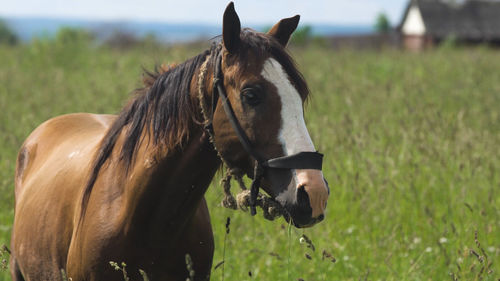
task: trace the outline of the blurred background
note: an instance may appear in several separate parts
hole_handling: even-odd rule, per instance
[[[115,40],[119,37],[127,37],[131,40],[142,40],[146,37],[170,43],[204,40],[221,33],[222,13],[228,1],[100,1],[96,0],[84,1],[61,1],[57,0],[43,1],[32,0],[24,3],[6,2],[0,6],[0,15],[18,39],[25,43],[36,37],[53,37],[61,27],[71,27],[85,30],[91,33],[100,41]],[[381,27],[389,30],[391,22],[395,24],[400,20],[406,3],[402,0],[369,1],[365,0],[351,1],[308,1],[281,1],[236,1],[236,6],[242,21],[246,26],[259,30],[264,30],[281,18],[288,17],[300,13],[305,35],[311,36],[356,35],[373,33],[378,28],[374,25],[378,17],[383,18],[387,26]]]
[[[260,31],[266,31],[278,19],[291,16],[298,13],[302,15],[299,31],[295,37],[295,43],[302,44],[315,40],[334,47],[379,48],[383,46],[402,47],[413,50],[418,50],[435,45],[447,40],[471,43],[483,43],[500,44],[500,8],[497,0],[478,0],[474,1],[458,0],[383,0],[375,1],[363,0],[311,1],[282,1],[235,1],[244,25]],[[220,34],[223,8],[227,5],[226,1],[109,1],[87,0],[70,1],[50,0],[46,1],[30,0],[22,3],[11,1],[3,3],[0,7],[0,41],[12,44],[17,42],[26,43],[36,38],[54,38],[62,28],[84,30],[99,43],[124,46],[142,41],[156,41],[170,44],[203,41]]]
[[[313,92],[305,110],[308,129],[317,149],[325,154],[324,173],[332,188],[325,221],[310,229],[290,229],[283,219],[270,222],[243,212],[224,209],[220,205],[223,195],[218,177],[206,194],[216,241],[212,280],[500,280],[500,0],[311,0],[237,1],[234,5],[244,27],[265,31],[282,18],[300,14],[301,22],[288,48]],[[43,0],[3,1],[0,6],[0,182],[0,280],[11,280],[7,271],[8,252],[1,245],[9,245],[14,213],[14,173],[17,151],[28,135],[42,122],[55,116],[73,112],[118,113],[135,88],[142,87],[142,72],[163,64],[179,63],[209,48],[213,37],[221,33],[222,15],[228,1]],[[315,247],[299,242],[303,234],[309,237]],[[226,218],[231,217],[231,233],[226,237]],[[216,264],[225,263],[225,273]]]

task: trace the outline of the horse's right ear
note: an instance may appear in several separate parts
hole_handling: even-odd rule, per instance
[[[224,46],[229,53],[235,53],[239,47],[241,40],[240,38],[241,26],[239,18],[234,8],[234,3],[230,2],[226,8],[223,17],[223,34],[222,32],[223,42]]]

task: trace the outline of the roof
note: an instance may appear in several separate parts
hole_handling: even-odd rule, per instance
[[[416,4],[420,11],[425,27],[427,34],[437,38],[445,38],[452,35],[459,39],[480,40],[485,40],[500,39],[500,0],[470,0],[466,1],[436,0],[411,0],[407,7],[402,20],[401,27],[406,19],[411,6]]]

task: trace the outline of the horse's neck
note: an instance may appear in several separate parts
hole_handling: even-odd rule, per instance
[[[125,185],[125,211],[129,213],[128,217],[124,215],[124,231],[133,235],[146,236],[147,240],[166,239],[171,235],[173,231],[181,229],[192,216],[209,185],[220,163],[216,153],[208,140],[208,136],[202,131],[191,137],[182,148],[177,148],[163,153],[156,151],[152,154],[149,149],[141,147],[130,171],[129,177]],[[146,143],[140,146],[148,147]]]
[[[189,138],[185,141],[181,147],[166,150],[145,141],[140,144],[136,155],[128,174],[127,179],[122,178],[117,181],[125,183],[123,187],[117,187],[123,190],[122,211],[120,222],[124,232],[141,239],[146,239],[151,243],[160,242],[167,239],[175,241],[175,236],[182,232],[183,228],[194,214],[217,169],[220,165],[220,161],[210,141],[207,133],[201,126],[193,125],[193,129],[188,134]],[[198,103],[197,75],[194,75],[190,94],[192,101]],[[204,84],[208,84],[210,80],[208,76]],[[201,118],[201,109],[200,114],[196,119]]]

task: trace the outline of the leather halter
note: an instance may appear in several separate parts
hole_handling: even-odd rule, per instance
[[[291,155],[269,159],[262,157],[255,149],[239,122],[230,103],[223,85],[223,74],[221,69],[222,59],[222,52],[219,52],[215,61],[213,85],[212,104],[212,115],[211,120],[207,120],[205,127],[213,140],[215,135],[213,125],[213,116],[216,109],[219,96],[221,100],[223,107],[233,129],[246,152],[255,160],[254,173],[250,191],[250,208],[252,216],[256,214],[256,202],[261,180],[266,169],[310,169],[321,170],[322,166],[323,154],[316,152],[301,152]]]

